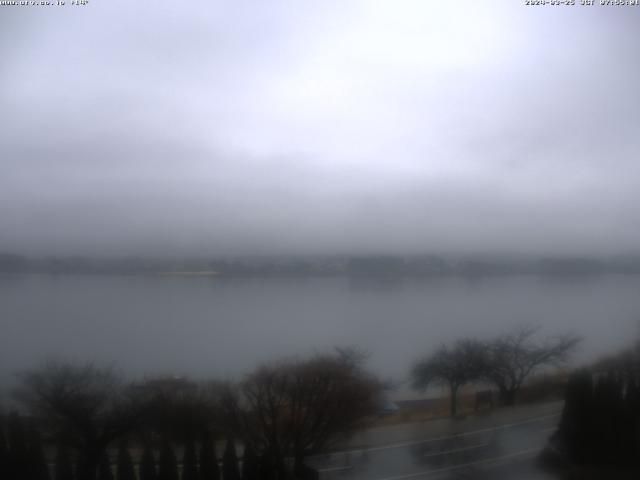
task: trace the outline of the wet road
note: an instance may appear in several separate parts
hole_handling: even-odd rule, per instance
[[[503,424],[452,435],[347,451],[312,459],[311,464],[320,471],[320,480],[396,480],[430,478],[482,479],[543,479],[552,478],[538,468],[535,459],[557,426],[560,414],[552,413]]]

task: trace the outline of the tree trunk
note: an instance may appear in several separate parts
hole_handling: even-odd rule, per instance
[[[100,462],[102,453],[102,448],[94,447],[87,447],[80,455],[78,459],[77,472],[77,480],[96,480],[98,466]]]
[[[310,467],[304,463],[304,454],[295,454],[294,470],[293,472],[295,480],[318,480],[319,476],[318,471]]]
[[[501,388],[500,391],[500,395],[502,403],[507,406],[511,406],[515,404],[515,399],[517,390],[513,389]]]
[[[294,478],[299,479],[303,478],[304,476],[304,457],[301,453],[297,452],[294,456],[294,465],[293,470]]]
[[[457,413],[457,398],[458,386],[454,385],[450,385],[450,407],[451,417],[455,417]]]
[[[261,459],[260,466],[260,472],[261,470],[260,478],[263,480],[286,480],[289,476],[286,466],[284,456],[277,452],[272,448],[264,453]]]

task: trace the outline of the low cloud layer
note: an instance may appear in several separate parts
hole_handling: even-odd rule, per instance
[[[640,177],[638,120],[640,59],[637,54],[639,7],[529,7],[513,2],[367,2],[211,2],[165,3],[94,0],[84,7],[2,7],[0,14],[0,223],[0,250],[31,254],[184,255],[386,252],[624,253],[635,251],[640,240]]]

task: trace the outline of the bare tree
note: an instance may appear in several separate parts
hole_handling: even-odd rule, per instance
[[[411,373],[414,387],[418,389],[425,389],[434,384],[448,385],[450,392],[450,412],[453,417],[457,414],[457,397],[460,387],[481,378],[483,371],[485,347],[481,342],[473,339],[460,339],[451,347],[442,344],[433,354],[416,364],[413,368]]]
[[[361,369],[358,355],[343,350],[336,355],[318,355],[306,361],[289,361],[259,368],[234,390],[230,390],[224,402],[233,430],[255,449],[266,454],[273,466],[276,478],[286,478],[285,458],[292,455],[295,461],[294,470],[302,467],[305,456],[326,450],[333,443],[349,434],[365,419],[375,412],[381,389],[381,383]]]
[[[516,395],[527,377],[540,367],[547,365],[559,365],[566,361],[580,341],[579,337],[572,335],[568,335],[540,340],[534,338],[539,328],[528,326],[518,328],[515,332],[500,337],[488,343],[485,359],[485,377],[497,386],[502,402],[507,405],[512,405],[515,401]]]
[[[135,428],[142,416],[143,406],[128,394],[121,378],[116,371],[108,367],[98,367],[90,363],[82,365],[53,361],[45,364],[40,368],[23,373],[20,377],[22,385],[16,392],[17,397],[30,411],[34,417],[44,419],[55,435],[77,450],[79,459],[78,480],[94,480],[104,451],[111,442]]]

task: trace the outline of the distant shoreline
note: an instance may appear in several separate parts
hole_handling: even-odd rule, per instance
[[[31,273],[144,275],[182,277],[357,277],[384,278],[488,277],[524,275],[585,277],[606,274],[640,274],[640,255],[621,255],[604,257],[572,256],[524,257],[479,255],[455,256],[422,255],[284,256],[258,256],[173,259],[146,257],[112,258],[106,259],[81,256],[32,258],[16,254],[0,253],[0,273],[9,274]]]
[[[157,276],[166,277],[216,277],[220,275],[220,273],[215,271],[208,271],[172,271],[160,272],[156,273]]]
[[[562,278],[592,278],[610,276],[635,276],[640,275],[640,271],[612,271],[588,272],[567,272],[563,273],[533,272],[475,273],[452,272],[433,274],[426,273],[420,274],[386,274],[382,273],[374,274],[324,273],[228,273],[201,271],[159,271],[155,272],[139,271],[116,272],[112,271],[60,271],[56,272],[48,271],[6,272],[0,271],[0,276],[10,277],[29,276],[92,276],[115,277],[140,277],[173,278],[247,279],[292,278],[334,278],[384,280],[422,279],[441,279],[462,278],[469,279],[523,277]]]

